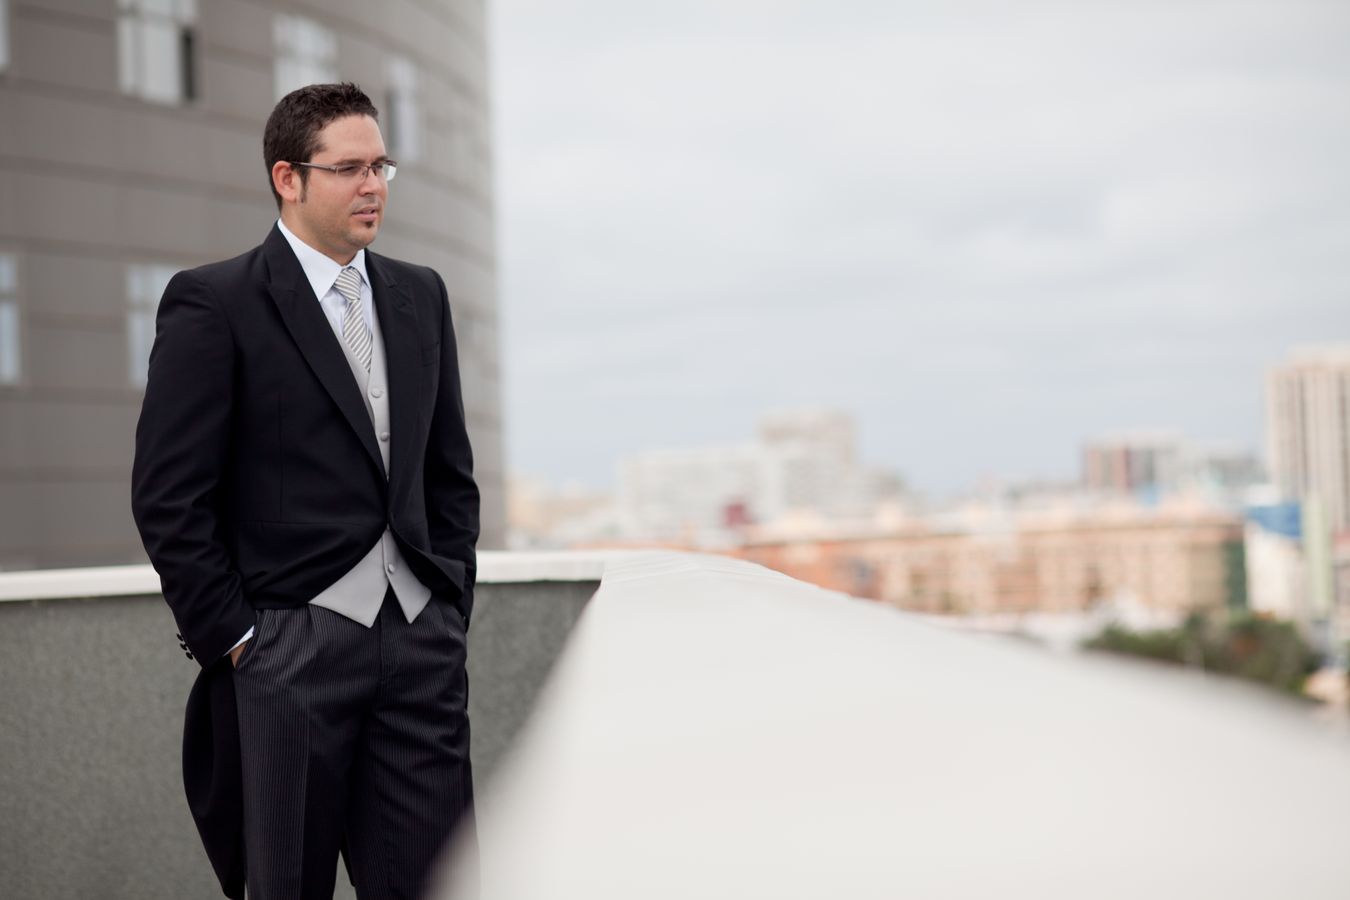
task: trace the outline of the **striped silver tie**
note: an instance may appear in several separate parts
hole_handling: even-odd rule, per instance
[[[361,279],[359,271],[353,267],[345,267],[335,281],[335,287],[346,300],[343,328],[344,339],[366,371],[370,371],[372,355],[372,339],[364,317],[360,291]]]

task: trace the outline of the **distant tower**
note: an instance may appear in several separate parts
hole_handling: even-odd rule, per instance
[[[1307,605],[1316,619],[1326,622],[1329,648],[1339,653],[1350,639],[1350,345],[1298,349],[1287,363],[1270,371],[1267,377],[1267,450],[1272,477],[1281,494],[1301,507],[1302,550],[1305,558]]]
[[[486,4],[480,0],[421,0],[392,6],[358,0],[300,3],[260,0],[123,0],[94,3],[0,0],[0,403],[0,569],[106,564],[144,560],[128,506],[132,443],[160,293],[174,271],[239,254],[260,242],[277,216],[260,147],[265,119],[279,96],[306,83],[346,80],[358,82],[376,104],[389,153],[401,164],[376,251],[434,267],[444,276],[455,315],[467,418],[483,500],[483,547],[500,547],[505,538]]]
[[[1294,352],[1288,362],[1270,371],[1267,377],[1267,458],[1274,481],[1288,498],[1305,502],[1315,499],[1332,533],[1350,531],[1350,345],[1304,349]]]

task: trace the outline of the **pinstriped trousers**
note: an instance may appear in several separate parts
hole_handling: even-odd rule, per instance
[[[332,900],[339,850],[361,900],[410,900],[422,896],[434,860],[452,830],[460,827],[470,839],[473,826],[464,622],[445,599],[434,596],[413,623],[407,623],[391,591],[371,629],[321,606],[260,610],[254,636],[234,669],[241,747],[247,894],[250,900]]]

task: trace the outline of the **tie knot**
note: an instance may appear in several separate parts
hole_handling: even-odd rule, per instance
[[[361,277],[359,272],[356,268],[350,266],[343,268],[336,280],[335,286],[349,303],[354,303],[360,298],[360,291]]]

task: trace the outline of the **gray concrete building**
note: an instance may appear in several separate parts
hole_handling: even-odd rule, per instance
[[[262,125],[277,98],[304,83],[352,79],[376,100],[389,152],[401,165],[377,251],[436,267],[447,283],[458,332],[467,413],[483,500],[483,547],[501,546],[504,528],[496,271],[485,1],[479,0],[276,2],[249,0],[0,0],[0,568],[17,569],[133,562],[144,558],[128,507],[133,437],[160,292],[176,270],[239,254],[262,240],[276,216],[261,152]]]

